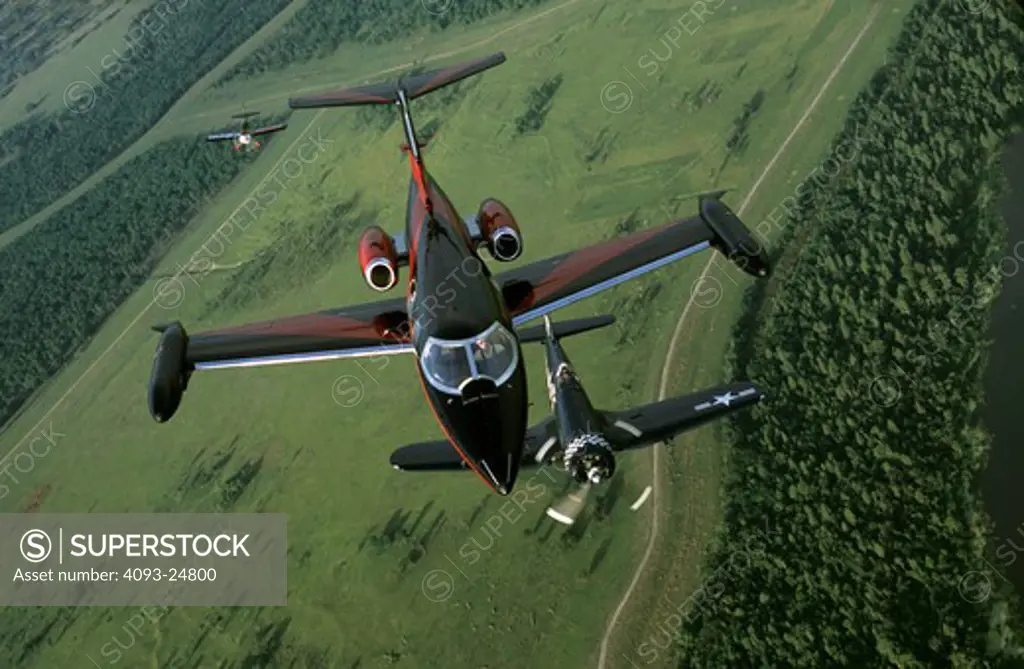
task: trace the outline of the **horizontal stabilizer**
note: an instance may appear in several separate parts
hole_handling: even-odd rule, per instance
[[[729,192],[729,189],[723,189],[715,191],[702,193],[697,195],[698,201],[704,199],[721,200],[722,197]]]
[[[602,328],[615,323],[615,317],[611,315],[601,315],[599,316],[568,320],[552,324],[552,335],[558,339]],[[521,343],[542,342],[547,338],[545,326],[541,324],[524,328],[517,330],[517,335]]]
[[[504,53],[497,53],[490,56],[415,75],[404,77],[397,80],[348,88],[325,94],[289,98],[289,105],[292,109],[367,105],[394,104],[399,100],[398,90],[404,90],[407,98],[411,100],[479,73],[503,63],[505,59]]]

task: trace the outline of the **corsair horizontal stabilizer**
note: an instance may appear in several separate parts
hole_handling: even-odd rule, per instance
[[[614,323],[616,318],[611,315],[600,315],[600,316],[562,321],[551,325],[552,333],[555,340],[605,327]],[[544,324],[518,329],[517,334],[521,343],[542,342],[548,338]]]

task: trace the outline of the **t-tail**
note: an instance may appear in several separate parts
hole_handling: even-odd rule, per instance
[[[484,71],[505,62],[505,55],[500,52],[486,57],[419,74],[404,77],[391,81],[348,88],[328,93],[290,98],[289,105],[292,109],[367,105],[400,104],[403,98],[409,101]]]
[[[411,100],[482,72],[505,62],[505,55],[500,52],[490,56],[419,74],[403,77],[392,81],[348,88],[325,94],[289,98],[289,108],[302,109],[369,105],[382,105],[397,104],[400,108],[406,140],[404,148],[410,155],[414,179],[417,183],[426,208],[432,210],[425,168],[420,150],[426,145],[418,139],[412,119],[409,104]]]

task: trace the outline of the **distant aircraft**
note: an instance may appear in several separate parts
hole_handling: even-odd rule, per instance
[[[760,278],[768,275],[768,258],[740,220],[714,194],[700,197],[700,215],[594,244],[494,275],[480,257],[480,246],[499,262],[514,262],[523,250],[519,225],[504,204],[494,198],[484,198],[475,215],[463,221],[442,188],[427,172],[410,113],[411,100],[502,63],[506,58],[500,54],[383,84],[368,85],[325,95],[290,99],[292,109],[373,104],[397,105],[401,114],[411,170],[404,235],[392,236],[376,225],[363,230],[357,249],[363,280],[376,291],[387,291],[399,284],[399,267],[408,266],[409,274],[405,297],[189,335],[179,322],[157,326],[160,338],[149,383],[149,411],[159,423],[174,416],[193,371],[413,353],[423,392],[454,452],[498,494],[509,494],[518,474],[528,422],[528,400],[521,342],[544,338],[541,328],[524,328],[522,324],[700,251],[716,248],[748,273]]]
[[[547,385],[552,415],[532,427],[526,432],[520,466],[528,468],[551,464],[561,465],[580,486],[547,510],[547,515],[564,524],[573,525],[583,507],[590,487],[608,480],[615,471],[615,453],[649,446],[761,401],[765,394],[753,383],[734,383],[622,411],[601,411],[593,408],[572,365],[559,342],[560,333],[545,315],[545,337]],[[391,457],[392,466],[401,471],[453,471],[465,469],[467,464],[444,440],[410,445],[396,450]],[[614,321],[613,316],[597,317],[588,329],[607,326]]]
[[[281,131],[287,128],[287,124],[278,124],[250,130],[249,118],[259,115],[259,111],[251,111],[232,115],[233,119],[243,119],[239,131],[229,131],[211,134],[206,137],[208,142],[217,142],[231,140],[235,151],[244,150],[248,152],[256,151],[261,147],[261,143],[253,138],[257,136],[266,135]]]

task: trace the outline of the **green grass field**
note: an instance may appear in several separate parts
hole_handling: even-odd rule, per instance
[[[258,281],[239,286],[230,272],[183,280],[183,300],[169,309],[153,302],[153,283],[133,295],[80,355],[0,437],[0,453],[24,451],[27,434],[50,427],[62,436],[46,457],[20,460],[16,483],[0,510],[86,511],[211,510],[228,477],[249,460],[261,459],[261,470],[232,509],[290,514],[289,607],[277,611],[177,609],[143,629],[125,656],[125,666],[246,666],[220,660],[241,660],[258,626],[290,617],[285,650],[267,666],[299,666],[591,666],[609,614],[620,599],[645,543],[650,506],[634,514],[628,506],[652,479],[649,454],[622,457],[618,481],[602,498],[607,515],[564,533],[542,516],[545,506],[563,483],[536,476],[545,489],[514,522],[498,514],[503,505],[471,475],[399,476],[387,466],[392,447],[440,434],[413,379],[412,359],[196,374],[175,421],[157,427],[145,412],[145,387],[157,338],[147,326],[177,317],[193,330],[375,298],[360,280],[352,243],[326,245],[332,224],[349,226],[352,240],[357,220],[332,220],[334,206],[358,194],[360,211],[395,232],[403,222],[406,173],[396,124],[383,137],[361,128],[356,110],[296,113],[259,161],[199,217],[162,265],[165,272],[186,261],[265,178],[316,136],[329,140],[316,158],[271,187],[279,199],[232,237],[218,264],[246,263],[261,253],[274,254]],[[343,51],[328,61],[210,93],[194,89],[131,153],[160,137],[215,128],[243,101],[268,113],[282,108],[288,95],[324,84],[359,80],[379,70],[466,46],[465,58],[504,49],[510,61],[482,78],[454,107],[416,116],[421,127],[436,115],[443,123],[427,164],[465,214],[485,195],[498,195],[515,211],[525,234],[525,262],[601,239],[633,211],[653,223],[693,213],[694,201],[676,197],[720,186],[735,186],[727,201],[737,207],[864,23],[871,8],[816,0],[766,2],[754,9],[720,9],[691,35],[684,32],[668,58],[661,37],[689,8],[688,2],[594,3],[582,0],[487,43],[487,37],[528,17],[510,17],[455,34],[442,45],[417,42],[405,54],[386,49]],[[615,652],[622,654],[660,622],[660,608],[698,584],[700,559],[721,515],[717,488],[728,459],[713,426],[678,441],[667,468],[663,546],[631,603]],[[654,302],[635,301],[617,309],[636,343],[616,349],[612,329],[569,340],[566,345],[595,403],[610,408],[651,399],[669,337],[706,255],[566,311],[561,317],[606,310],[647,286],[661,286]],[[776,206],[823,156],[854,94],[879,64],[910,0],[888,7],[763,186],[744,219],[752,226]],[[673,367],[671,389],[682,391],[723,381],[727,333],[738,312],[742,281],[735,272],[715,269],[726,299],[690,318]],[[79,610],[56,644],[38,646],[25,667],[86,666],[122,627],[135,610]],[[538,136],[513,139],[511,130],[529,90],[559,72],[565,80]],[[750,125],[750,145],[719,172],[734,119],[758,89],[765,99]],[[233,457],[210,485],[181,489],[181,480],[233,448]],[[632,104],[611,114],[606,86],[617,81],[631,88]],[[540,350],[527,350],[532,398],[543,398]],[[692,112],[685,99],[710,79],[721,94]],[[443,574],[450,574],[455,590],[443,603],[424,596]],[[23,612],[0,612],[0,634],[12,639]],[[637,62],[650,48],[666,58],[651,78]],[[211,301],[233,285],[224,309],[212,310]],[[547,403],[536,399],[533,417],[540,418]],[[287,238],[276,234],[281,224],[292,225]]]

